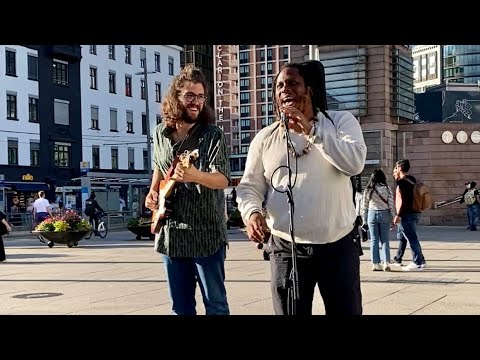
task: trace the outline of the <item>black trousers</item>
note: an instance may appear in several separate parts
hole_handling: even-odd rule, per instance
[[[6,258],[5,250],[4,245],[3,239],[1,235],[0,237],[0,261],[4,261]]]
[[[296,315],[311,315],[315,287],[318,285],[324,303],[326,315],[362,315],[362,297],[360,283],[360,262],[358,249],[354,243],[353,232],[333,243],[310,245],[297,244],[298,294],[298,300],[296,304]],[[270,241],[271,285],[274,310],[277,315],[290,315],[289,280],[292,267],[291,242],[272,236]]]

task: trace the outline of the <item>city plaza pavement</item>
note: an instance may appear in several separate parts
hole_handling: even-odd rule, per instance
[[[42,244],[29,233],[15,233],[4,238],[8,262],[0,263],[0,314],[142,314],[165,315],[170,313],[170,304],[161,257],[153,251],[153,240],[135,240],[135,236],[127,230],[109,233],[106,239],[95,238],[80,241],[79,247],[69,249],[66,245],[56,244],[52,249]],[[461,314],[480,314],[480,232],[471,232],[462,227],[449,227],[421,226],[418,231],[428,266],[422,272],[403,272],[398,268],[392,268],[392,272],[372,272],[371,268],[368,242],[362,244],[365,253],[361,258],[361,274],[364,314],[388,315]],[[241,230],[229,230],[229,237],[231,241],[226,260],[226,286],[232,315],[273,314],[270,291],[270,275],[269,262],[263,260],[262,251],[256,249]],[[324,314],[323,305],[317,290],[315,297],[314,314]],[[200,291],[197,290],[198,314],[204,314]],[[392,257],[396,250],[398,241],[391,241]],[[410,260],[410,252],[408,248],[405,263]]]

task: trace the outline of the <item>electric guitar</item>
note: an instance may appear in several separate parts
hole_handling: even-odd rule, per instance
[[[171,215],[172,209],[171,210],[172,201],[170,197],[176,183],[176,179],[174,173],[176,166],[180,162],[184,168],[190,168],[191,164],[199,157],[198,149],[191,151],[186,150],[175,159],[167,174],[166,178],[160,181],[158,200],[158,207],[152,211],[151,233],[156,234],[160,232],[160,228],[164,225],[166,219]]]

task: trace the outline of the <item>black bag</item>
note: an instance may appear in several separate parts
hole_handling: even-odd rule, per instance
[[[85,210],[84,212],[86,216],[93,216],[95,212],[95,207],[92,201],[90,200],[86,200]]]
[[[9,233],[5,225],[1,220],[0,222],[0,236],[7,235]]]

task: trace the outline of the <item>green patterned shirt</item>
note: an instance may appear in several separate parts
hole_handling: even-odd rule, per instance
[[[227,242],[227,231],[225,211],[225,197],[223,189],[215,190],[198,184],[178,182],[172,194],[172,213],[156,237],[155,244],[155,250],[171,257],[206,257],[215,253],[219,247]],[[209,124],[199,131],[198,143],[195,141],[187,146],[181,142],[174,144],[170,134],[172,130],[168,128],[163,123],[156,126],[153,133],[154,151],[153,158],[154,166],[159,169],[165,178],[177,152],[199,149],[199,156],[193,165],[198,169],[204,172],[220,171],[230,180],[229,161],[224,133],[219,127]]]

